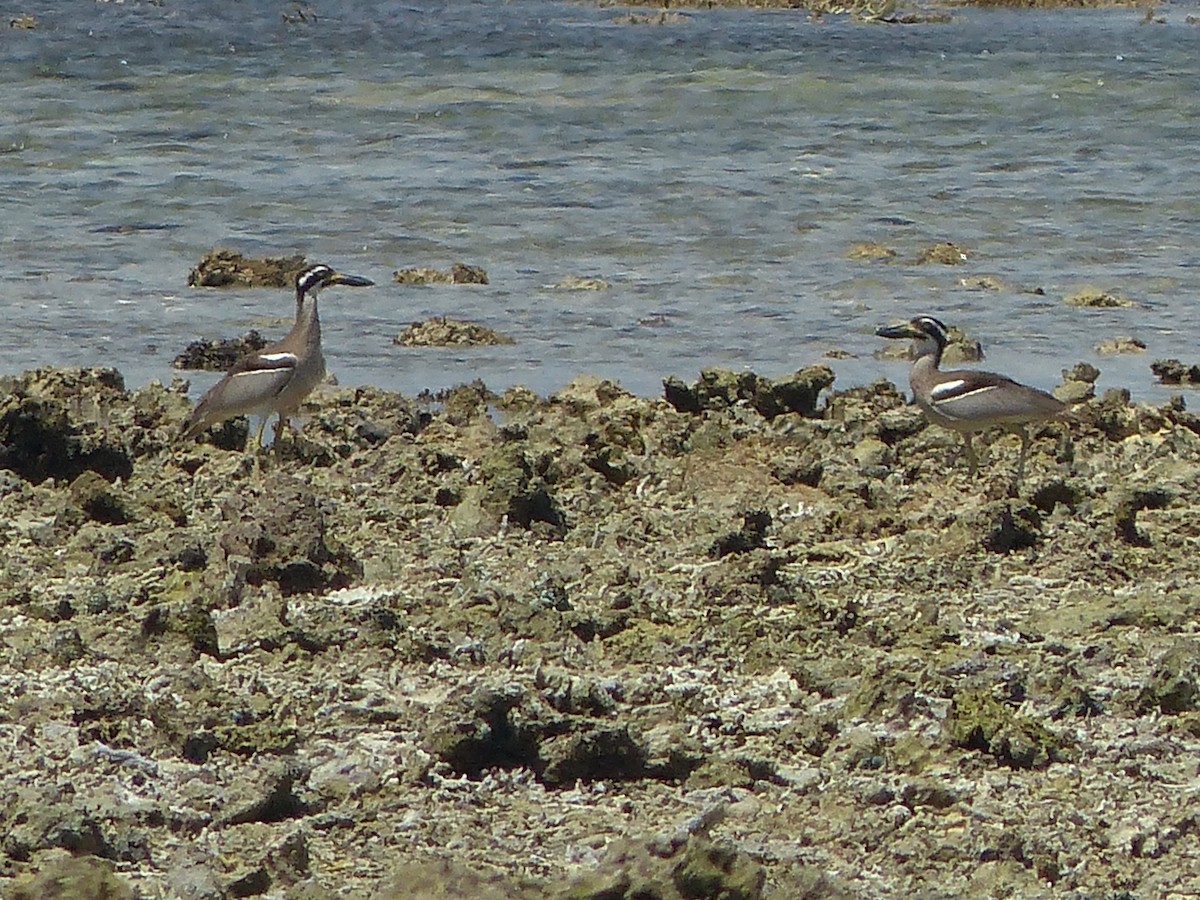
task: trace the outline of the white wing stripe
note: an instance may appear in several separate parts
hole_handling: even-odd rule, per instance
[[[933,400],[955,395],[966,383],[963,379],[958,379],[952,381],[941,383],[934,386],[930,391],[930,395]]]
[[[930,399],[936,401],[944,401],[960,399],[975,395],[988,393],[997,390],[999,386],[994,384],[988,384],[968,387],[968,382],[963,380],[956,380],[934,386],[930,391]]]

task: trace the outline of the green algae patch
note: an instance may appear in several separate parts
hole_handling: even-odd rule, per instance
[[[1019,769],[1044,768],[1061,757],[1062,741],[1052,732],[1029,717],[1018,714],[993,696],[988,688],[966,688],[955,693],[949,715],[944,726],[946,735],[954,745],[987,753],[1006,766]]]
[[[725,900],[755,900],[761,896],[766,877],[761,866],[731,848],[693,838],[685,847],[683,856],[672,873],[674,884],[683,897],[710,897]]]
[[[115,874],[111,865],[93,856],[60,858],[45,867],[36,877],[23,879],[15,887],[10,897],[14,900],[133,900],[137,896],[127,882]]]
[[[1168,715],[1176,715],[1184,713],[1193,713],[1200,709],[1200,664],[1197,660],[1194,645],[1174,647],[1158,659],[1148,681],[1139,692],[1136,707],[1141,714],[1156,710]]]

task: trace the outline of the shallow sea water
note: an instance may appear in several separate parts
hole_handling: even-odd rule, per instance
[[[327,359],[339,381],[416,392],[480,378],[496,390],[516,383],[551,392],[582,372],[611,377],[636,393],[657,394],[666,374],[692,379],[702,366],[723,365],[775,375],[827,360],[844,387],[883,376],[904,383],[904,364],[875,360],[877,325],[928,311],[984,342],[988,366],[1050,388],[1064,366],[1087,359],[1102,369],[1102,386],[1127,385],[1139,399],[1165,400],[1148,367],[1158,357],[1200,361],[1193,311],[1199,294],[1200,30],[1184,20],[1195,9],[1171,5],[1162,24],[1141,24],[1143,10],[955,11],[952,24],[894,27],[780,11],[697,11],[671,27],[619,25],[620,9],[547,2],[346,2],[316,6],[316,22],[285,23],[295,4],[24,2],[39,27],[0,33],[5,88],[0,94],[0,273],[0,374],[46,365],[116,365],[131,387],[173,377],[170,361],[191,339],[286,331],[293,304],[287,292],[199,290],[186,287],[187,271],[213,246],[256,255],[300,254],[376,280],[372,290],[330,290],[321,297]],[[391,343],[405,325],[437,314],[475,320],[516,338],[515,346],[410,350]],[[415,288],[390,283],[394,269],[458,261],[484,266],[491,285]],[[906,265],[926,246],[945,239],[968,248],[968,263],[959,267]],[[1071,309],[1062,298],[1090,286],[1132,298],[1132,309]],[[1138,357],[1096,357],[1094,344],[1119,334],[1139,337],[1150,349]],[[853,261],[845,254],[858,241],[877,241],[900,253],[890,264]],[[604,278],[612,287],[601,293],[549,289],[569,274]],[[960,278],[1000,277],[1009,290],[967,290]],[[189,374],[196,392],[216,376]],[[834,347],[851,357],[825,360]]]

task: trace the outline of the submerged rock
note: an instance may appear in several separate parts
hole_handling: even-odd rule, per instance
[[[404,346],[465,346],[488,345],[508,345],[516,343],[514,339],[480,324],[444,317],[436,317],[420,323],[412,324],[393,339],[393,343]]]
[[[393,273],[393,281],[400,284],[411,285],[452,284],[478,284],[485,285],[489,283],[486,271],[481,267],[458,262],[453,264],[449,270],[441,270],[425,267],[415,267],[398,270]]]
[[[1089,287],[1064,297],[1064,302],[1070,306],[1094,308],[1128,308],[1134,305],[1133,301],[1118,294],[1109,292],[1096,288]]]

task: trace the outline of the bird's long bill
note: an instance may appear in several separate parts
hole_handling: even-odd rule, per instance
[[[876,335],[881,337],[890,338],[901,339],[905,338],[920,339],[926,336],[909,322],[900,324],[880,327],[876,331]]]
[[[348,286],[373,286],[375,282],[364,277],[336,273],[329,279],[329,284],[343,285]]]

